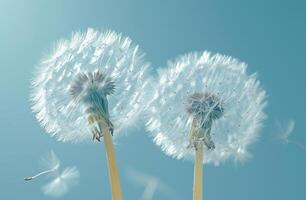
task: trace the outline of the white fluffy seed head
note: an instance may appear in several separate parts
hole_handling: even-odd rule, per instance
[[[186,108],[188,113],[199,122],[200,122],[200,126],[201,125],[208,121],[212,121],[217,119],[221,117],[224,111],[223,104],[219,97],[218,96],[214,94],[204,93],[199,93],[197,92],[187,97],[187,103]]]
[[[115,89],[115,81],[108,77],[98,70],[97,71],[84,73],[80,73],[76,79],[72,82],[69,90],[70,94],[77,104],[78,103],[82,103],[89,104],[90,107],[93,102],[90,100],[90,96],[94,93],[97,93],[105,97],[114,93]]]
[[[139,49],[130,39],[112,31],[99,32],[89,28],[85,33],[78,32],[73,34],[71,38],[66,40],[61,40],[56,46],[53,52],[49,54],[38,65],[31,89],[31,97],[32,109],[35,113],[37,119],[46,130],[47,132],[61,141],[65,141],[77,142],[86,140],[92,137],[91,129],[88,125],[86,113],[90,106],[86,100],[87,94],[96,89],[97,92],[104,92],[107,98],[109,117],[114,126],[114,137],[118,136],[124,129],[133,124],[145,106],[145,91],[148,86],[149,64],[144,62],[144,55]],[[94,84],[90,84],[90,80],[94,80]]]
[[[265,117],[263,110],[266,104],[266,93],[260,86],[255,74],[251,75],[246,74],[246,64],[230,57],[217,54],[213,55],[208,52],[201,53],[192,53],[178,57],[174,62],[169,62],[168,67],[160,70],[158,83],[156,86],[156,96],[147,110],[147,128],[153,137],[156,144],[160,146],[165,153],[178,159],[193,159],[194,155],[194,149],[187,148],[190,144],[189,134],[193,120],[199,112],[203,122],[211,121],[211,138],[215,146],[213,150],[207,148],[203,148],[204,154],[204,163],[213,163],[217,165],[222,162],[230,158],[237,160],[243,160],[249,157],[248,149],[250,144],[254,142],[258,136],[259,130]]]

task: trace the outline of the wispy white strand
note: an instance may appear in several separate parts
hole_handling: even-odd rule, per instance
[[[42,187],[42,190],[44,194],[49,196],[58,197],[65,195],[70,189],[72,187],[76,185],[80,176],[80,174],[76,167],[67,167],[52,180],[47,184]]]
[[[37,178],[42,175],[51,173],[56,171],[58,169],[55,168],[53,169],[51,169],[43,171],[33,176],[23,178],[25,179],[23,180],[30,181],[28,180],[32,180],[36,178]]]
[[[158,183],[152,180],[151,182],[148,182],[143,193],[141,197],[141,200],[153,200],[153,198],[158,186]]]
[[[49,174],[56,173],[57,169],[58,171],[60,167],[60,161],[52,149],[47,155],[42,157],[40,161],[41,166],[42,170],[42,171],[33,176],[26,177],[23,179],[27,181],[32,180],[46,174]]]
[[[279,139],[283,141],[285,143],[289,143],[289,137],[292,133],[295,127],[295,121],[291,119],[286,122],[283,122],[283,123],[279,121],[276,122],[280,133],[278,137],[279,137]]]
[[[158,177],[144,173],[134,169],[128,169],[127,172],[127,177],[133,182],[137,184],[145,187],[140,199],[143,200],[153,200],[154,195],[159,191],[160,192],[165,195],[169,197],[169,199],[180,199],[177,194],[173,189],[158,178]]]
[[[286,122],[282,123],[278,121],[277,122],[278,127],[280,132],[279,139],[283,141],[284,143],[289,144],[289,143],[294,145],[305,151],[306,151],[306,145],[303,144],[295,140],[293,140],[289,138],[290,136],[293,132],[295,128],[295,121],[291,119],[292,120],[290,120]]]

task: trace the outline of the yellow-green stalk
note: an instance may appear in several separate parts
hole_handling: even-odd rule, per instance
[[[202,143],[198,143],[197,145],[196,143],[195,154],[194,173],[194,178],[193,195],[193,199],[196,200],[202,200],[203,198],[203,148]]]
[[[108,166],[109,178],[112,194],[112,199],[115,200],[122,200],[122,195],[120,181],[118,170],[116,162],[116,157],[115,152],[113,147],[111,134],[109,130],[109,127],[103,126],[103,132],[104,144],[106,152],[106,154],[108,162]]]

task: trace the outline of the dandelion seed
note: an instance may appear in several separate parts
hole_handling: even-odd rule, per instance
[[[135,183],[145,187],[145,189],[140,199],[145,200],[152,200],[156,192],[159,191],[170,199],[179,199],[178,196],[175,191],[157,177],[132,169],[128,169],[130,170],[127,170],[127,175],[129,179]]]
[[[50,135],[56,137],[59,141],[68,142],[79,142],[91,139],[98,141],[103,137],[107,155],[111,180],[112,191],[114,199],[121,199],[121,191],[115,159],[115,155],[112,144],[112,134],[114,139],[128,127],[134,124],[145,106],[148,95],[144,93],[149,84],[149,65],[142,60],[144,56],[136,45],[134,45],[130,39],[122,36],[112,31],[100,32],[90,29],[84,33],[75,33],[70,40],[63,40],[59,42],[54,51],[49,55],[40,63],[34,80],[32,86],[31,100],[33,104],[32,108],[35,113],[37,119]]]
[[[67,193],[70,189],[71,187],[76,185],[80,176],[80,174],[76,167],[67,167],[62,171],[60,171],[60,161],[56,155],[52,150],[47,156],[42,157],[41,162],[42,166],[44,170],[36,175],[24,178],[24,180],[28,181],[33,180],[44,175],[52,175],[49,177],[53,177],[51,181],[42,188],[44,194],[49,196],[58,197],[62,196]]]
[[[289,142],[289,137],[293,131],[295,127],[295,122],[294,120],[290,120],[286,123],[282,123],[278,121],[277,120],[277,125],[280,132],[279,139],[283,141],[283,142],[288,144]]]
[[[230,57],[217,54],[212,56],[208,51],[201,53],[191,53],[177,58],[174,62],[170,62],[168,68],[160,70],[158,83],[156,85],[156,92],[155,97],[148,109],[148,115],[147,128],[153,137],[156,144],[159,145],[166,154],[178,159],[195,159],[194,199],[202,199],[202,163],[211,163],[218,165],[228,159],[241,160],[247,159],[250,155],[247,148],[256,140],[263,121],[265,117],[263,110],[266,104],[266,95],[264,90],[260,86],[255,74],[251,75],[246,74],[246,64]],[[174,91],[176,91],[176,95],[170,95]],[[164,97],[167,101],[161,102]]]
[[[283,142],[287,144],[291,143],[291,144],[295,145],[303,150],[305,150],[306,152],[306,146],[299,142],[291,139],[289,139],[289,137],[293,132],[295,128],[295,121],[293,120],[289,120],[289,121],[285,123],[280,123],[278,120],[277,123],[278,127],[280,131],[279,139],[283,141]]]
[[[42,165],[43,171],[40,172],[33,176],[25,177],[24,179],[25,181],[29,181],[37,178],[43,175],[55,173],[59,168],[60,166],[60,161],[53,151],[51,151],[47,156],[42,158]]]

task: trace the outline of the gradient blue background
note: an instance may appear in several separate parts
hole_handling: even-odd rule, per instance
[[[0,200],[14,200],[29,199],[33,200],[52,199],[41,194],[40,188],[45,182],[44,178],[30,183],[23,182],[23,176],[34,174],[37,170],[37,163],[40,156],[53,149],[63,161],[63,165],[77,165],[81,173],[80,184],[62,199],[76,200],[93,199],[110,199],[110,191],[108,183],[106,160],[103,145],[90,143],[77,145],[59,143],[47,135],[39,126],[30,110],[28,99],[30,82],[34,68],[43,54],[61,37],[70,37],[72,31],[84,30],[88,27],[101,28],[109,28],[129,36],[147,53],[147,59],[156,67],[165,66],[166,60],[187,52],[197,50],[208,50],[234,56],[248,63],[250,73],[257,72],[264,88],[267,90],[269,104],[266,110],[268,117],[259,142],[252,146],[253,158],[244,164],[226,163],[219,167],[205,166],[204,185],[204,199],[217,200],[231,199],[240,200],[274,199],[283,200],[292,199],[301,200],[306,199],[306,152],[292,145],[285,145],[276,139],[279,132],[274,121],[292,118],[298,123],[291,138],[306,144],[305,102],[306,70],[305,62],[306,56],[306,5],[305,1],[265,0],[250,1],[240,0],[214,0],[190,1],[159,0],[151,1],[137,0],[133,1],[101,0],[94,1],[58,0],[49,1],[37,0],[0,0],[0,121],[1,125],[0,156]],[[143,188],[134,186],[125,176],[125,169],[131,167],[158,176],[176,190],[182,200],[192,199],[193,166],[191,162],[174,160],[164,155],[145,133],[142,126],[128,136],[120,139],[117,145],[117,158],[121,173],[122,185],[125,199],[137,200],[142,192]],[[155,199],[163,200],[168,198],[158,193]]]

